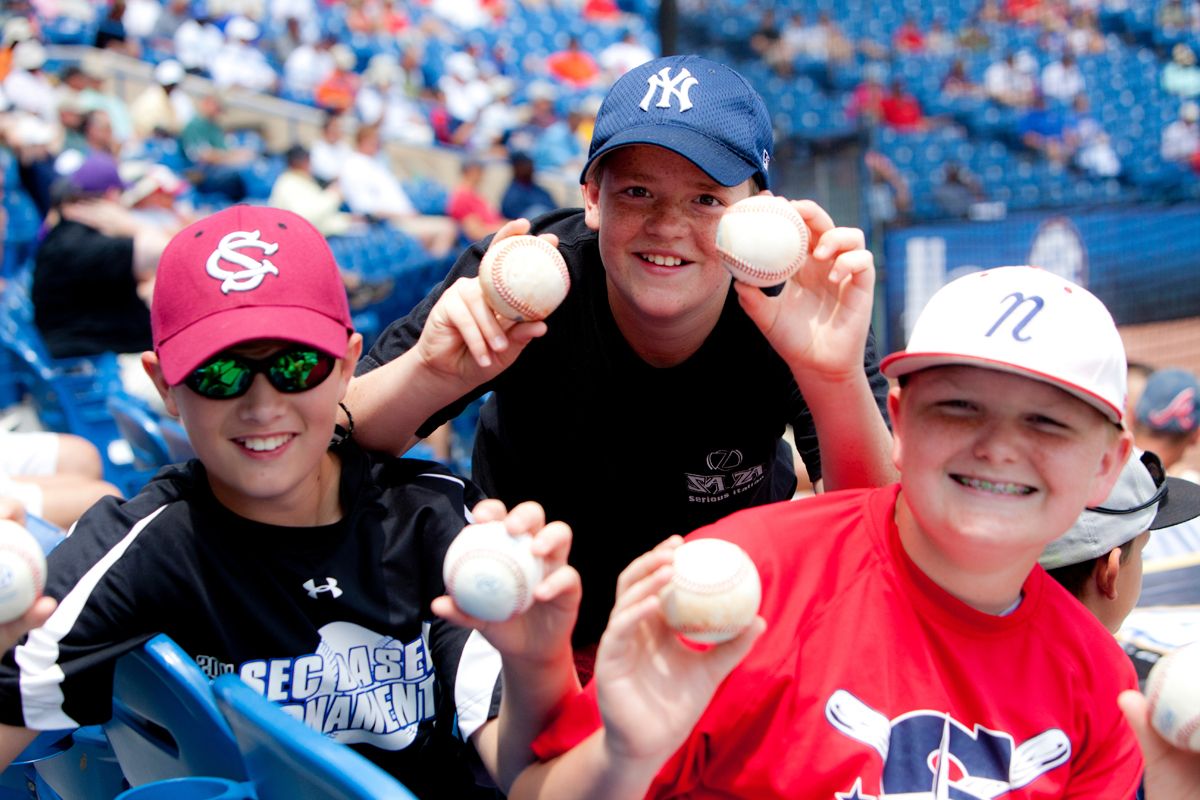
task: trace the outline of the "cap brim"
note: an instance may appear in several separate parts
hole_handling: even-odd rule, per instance
[[[630,128],[614,135],[598,150],[590,156],[581,173],[580,183],[585,183],[592,167],[600,158],[618,148],[634,145],[653,145],[672,151],[690,161],[719,184],[725,186],[736,186],[761,171],[760,166],[748,162],[722,145],[689,127],[661,123]]]
[[[1200,486],[1188,480],[1168,476],[1165,481],[1168,488],[1166,496],[1159,502],[1157,513],[1149,530],[1158,530],[1180,524],[1200,516]]]
[[[266,307],[246,306],[216,313],[189,326],[170,338],[158,343],[156,350],[165,380],[170,386],[182,383],[189,373],[211,356],[229,348],[248,341],[279,339],[311,346],[337,358],[344,358],[351,332],[340,322],[310,309],[295,307]]]
[[[1001,371],[1033,379],[1056,386],[1095,408],[1117,425],[1122,421],[1123,409],[1112,404],[1103,398],[1076,385],[1044,373],[1008,363],[980,357],[946,353],[915,353],[897,352],[883,359],[880,366],[881,371],[887,378],[896,378],[919,371],[940,366],[970,366]]]

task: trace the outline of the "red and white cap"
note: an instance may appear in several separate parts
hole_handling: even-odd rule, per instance
[[[958,278],[938,290],[928,302],[914,326],[906,350],[886,357],[880,367],[889,379],[936,366],[963,365],[994,369],[1021,375],[1055,385],[1098,409],[1113,422],[1121,423],[1125,401],[1127,368],[1123,343],[1111,315],[1102,302],[1084,288],[1038,267],[1016,266],[991,269]]]
[[[353,327],[344,285],[328,244],[311,224],[293,212],[239,204],[198,221],[176,234],[164,250],[158,267],[151,310],[154,347],[167,382],[175,386],[210,356],[238,344],[259,339],[283,339],[311,346],[340,359],[344,356]]]

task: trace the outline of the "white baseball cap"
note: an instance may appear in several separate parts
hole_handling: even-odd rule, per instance
[[[1101,301],[1085,289],[1050,272],[1029,265],[990,269],[958,278],[937,291],[924,308],[913,329],[906,350],[884,358],[880,368],[891,379],[935,366],[962,365],[1001,370],[1049,383],[1068,392],[1101,411],[1110,421],[1121,423],[1126,393],[1126,361],[1123,343],[1111,315]]]

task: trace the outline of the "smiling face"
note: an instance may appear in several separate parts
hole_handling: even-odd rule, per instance
[[[599,232],[600,251],[607,276],[610,305],[619,324],[637,319],[640,325],[685,322],[691,319],[710,325],[720,316],[731,278],[720,262],[715,243],[717,223],[727,207],[755,192],[751,179],[733,187],[721,186],[687,159],[660,147],[634,144],[611,152],[594,170],[583,188],[586,225]]]
[[[268,524],[308,526],[336,521],[328,518],[329,502],[337,503],[337,465],[327,451],[336,420],[337,403],[343,398],[362,347],[361,335],[354,334],[348,343],[345,357],[338,361],[333,373],[316,387],[300,393],[282,393],[275,389],[264,374],[256,374],[247,393],[233,399],[207,399],[183,384],[167,387],[153,353],[143,355],[143,362],[158,387],[169,412],[181,417],[197,456],[204,463],[213,493],[226,508],[241,516]],[[261,340],[230,348],[233,353],[262,360],[290,346],[286,341]]]
[[[914,524],[900,530],[908,553],[939,583],[939,572],[990,563],[1032,566],[1045,545],[1070,527],[1086,505],[1100,504],[1117,478],[1129,449],[1128,439],[1090,405],[1047,383],[1000,371],[975,367],[949,366],[914,372],[902,390],[893,389],[888,402],[895,428],[894,459],[901,472],[902,498]]]

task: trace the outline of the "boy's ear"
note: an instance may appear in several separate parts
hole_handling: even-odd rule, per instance
[[[893,430],[892,460],[898,470],[902,470],[902,443],[899,431],[900,405],[901,388],[894,384],[889,390],[887,400],[888,411]]]
[[[598,168],[593,168],[592,173],[581,187],[581,191],[585,213],[585,223],[590,230],[599,230],[600,219],[599,206],[600,177]]]
[[[141,361],[143,368],[154,384],[164,403],[166,409],[173,417],[179,417],[179,413],[169,386],[165,380],[156,354],[152,351],[144,351],[141,356]]]
[[[1116,600],[1118,578],[1121,566],[1121,548],[1117,547],[1112,550],[1104,557],[1097,559],[1092,576],[1097,592],[1108,600]]]
[[[345,355],[340,361],[340,373],[338,377],[342,384],[339,394],[339,401],[343,400],[350,381],[353,377],[355,368],[361,355],[363,347],[363,338],[361,334],[356,332],[351,335],[348,341]]]
[[[1107,447],[1093,481],[1092,493],[1088,497],[1087,506],[1093,506],[1102,505],[1118,479],[1130,454],[1132,446],[1132,434],[1126,430],[1121,430],[1115,439]]]

